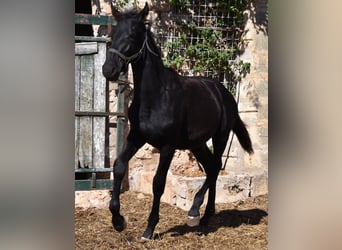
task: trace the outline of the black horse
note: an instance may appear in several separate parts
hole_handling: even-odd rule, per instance
[[[197,77],[184,77],[179,75],[173,70],[163,66],[161,54],[145,21],[149,11],[147,3],[141,12],[132,12],[122,13],[112,10],[113,14],[118,22],[111,35],[112,44],[102,69],[105,77],[109,80],[116,81],[122,72],[126,72],[128,63],[132,64],[134,83],[134,96],[128,114],[131,125],[126,144],[114,164],[114,178],[112,198],[109,205],[112,216],[112,223],[117,232],[125,229],[126,223],[124,217],[120,213],[120,203],[119,199],[121,183],[129,161],[139,148],[147,142],[160,150],[160,158],[158,166],[153,182],[153,204],[146,229],[141,239],[150,239],[159,220],[159,213],[160,199],[164,191],[168,169],[176,149],[190,149],[199,162],[203,165],[207,176],[203,185],[195,196],[193,204],[188,214],[188,225],[193,226],[200,224],[206,225],[210,217],[215,211],[215,205],[216,181],[222,165],[221,157],[223,153],[231,130],[235,133],[244,150],[251,154],[253,150],[248,132],[238,113],[237,104],[234,98],[223,85],[209,78]],[[199,209],[204,200],[204,194],[209,190],[208,201],[204,215],[200,221]],[[206,141],[212,138],[214,149],[212,153],[207,146]]]

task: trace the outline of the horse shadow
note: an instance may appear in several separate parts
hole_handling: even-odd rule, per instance
[[[243,224],[250,225],[258,225],[264,217],[268,216],[268,214],[265,210],[257,209],[241,210],[233,209],[231,210],[224,210],[217,213],[210,218],[208,225],[201,225],[193,227],[189,227],[187,224],[179,225],[171,228],[164,232],[159,233],[159,234],[154,236],[154,239],[162,239],[166,234],[170,234],[172,238],[184,235],[192,232],[201,235],[206,235],[210,233],[216,232],[220,228],[224,227],[237,228]]]

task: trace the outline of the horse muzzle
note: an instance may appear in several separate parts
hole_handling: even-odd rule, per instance
[[[107,80],[112,81],[116,81],[118,79],[121,72],[117,67],[113,67],[113,65],[105,64],[102,67],[102,73]]]

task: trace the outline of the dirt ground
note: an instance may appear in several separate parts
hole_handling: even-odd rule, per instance
[[[191,228],[186,225],[187,212],[165,203],[161,203],[160,214],[160,220],[155,230],[153,240],[142,242],[140,238],[147,224],[147,220],[152,202],[151,196],[129,191],[121,194],[121,212],[125,217],[127,221],[127,227],[125,231],[119,233],[114,230],[111,224],[111,215],[109,209],[101,209],[91,208],[85,209],[79,208],[75,208],[75,248],[84,250],[91,249],[185,249],[267,249],[268,227],[267,207],[268,199],[267,195],[246,199],[248,200],[227,204],[216,204],[216,213],[212,218],[207,227],[197,227]],[[201,208],[202,215],[205,208]]]

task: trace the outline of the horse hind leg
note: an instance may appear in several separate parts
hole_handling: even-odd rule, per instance
[[[221,158],[226,146],[229,135],[229,131],[225,131],[225,133],[222,133],[213,137],[214,158],[214,162],[210,169],[210,173],[212,174],[212,180],[209,186],[209,190],[208,199],[206,207],[205,212],[200,222],[203,225],[207,225],[210,218],[215,212],[216,187],[216,184],[219,173],[222,167],[222,158]]]
[[[203,204],[204,198],[206,191],[216,185],[216,181],[218,173],[215,167],[215,160],[214,156],[210,151],[206,144],[204,144],[197,148],[192,150],[192,151],[196,158],[203,166],[207,175],[204,183],[200,189],[196,194],[194,198],[193,204],[188,213],[188,219],[187,224],[190,226],[197,226],[201,221],[201,225],[203,218],[200,222],[200,214],[199,210],[201,205]],[[207,206],[206,211],[204,217],[207,221],[212,213],[212,209],[210,206],[210,210]],[[215,197],[214,193],[210,190],[208,200],[214,200],[215,202]]]
[[[215,212],[216,187],[216,183],[220,170],[222,166],[222,160],[221,158],[226,146],[230,131],[229,129],[217,133],[213,138],[213,144],[214,152],[212,153],[205,144],[198,148],[192,151],[194,154],[197,160],[201,163],[205,170],[207,177],[203,185],[200,190],[196,193],[193,204],[188,214],[189,217],[187,225],[191,226],[197,226],[200,222],[200,224],[205,225],[208,223],[209,219]],[[202,204],[204,200],[204,195],[209,188],[208,201],[206,207],[205,212],[201,220],[199,220],[200,216],[199,209]]]

